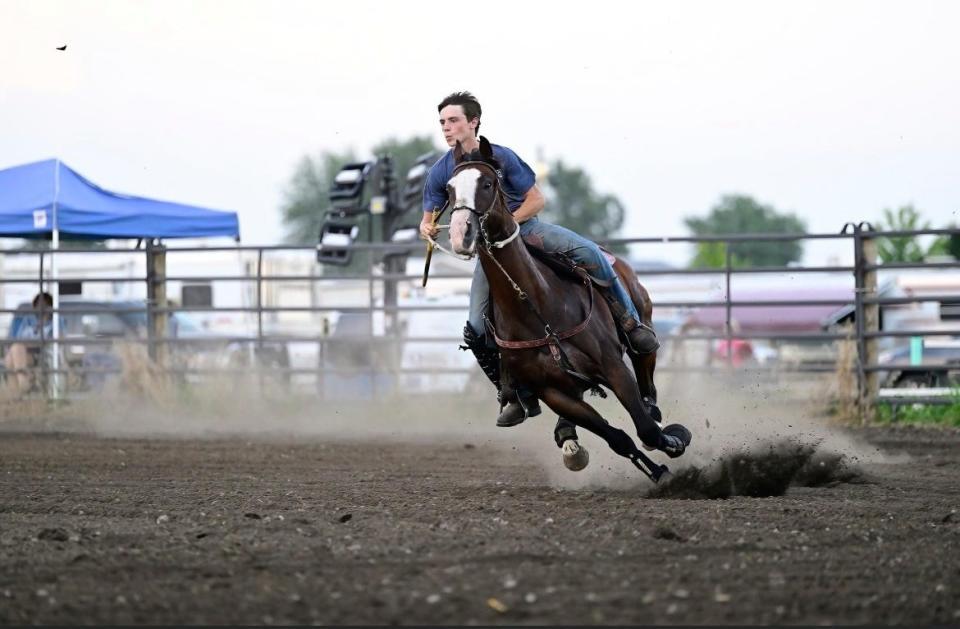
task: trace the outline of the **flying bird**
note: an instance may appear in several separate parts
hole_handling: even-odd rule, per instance
[[[65,45],[57,47],[55,48],[60,51],[64,51],[67,49],[67,45],[65,43]]]

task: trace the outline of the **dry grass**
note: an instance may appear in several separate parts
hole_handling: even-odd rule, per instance
[[[21,390],[18,376],[23,375],[10,372],[6,372],[0,384],[0,422],[6,422],[23,418],[40,418],[48,414],[50,406],[43,391],[35,391],[31,392]],[[33,366],[26,370],[31,379],[41,384],[44,378],[40,367]]]
[[[4,386],[0,391],[0,423],[4,423],[22,419],[35,419],[42,418],[48,415],[50,411],[50,405],[46,399],[41,397],[23,397]]]
[[[114,346],[121,363],[121,372],[118,385],[120,389],[136,397],[140,397],[153,403],[159,404],[169,400],[175,395],[175,387],[172,379],[168,373],[164,371],[160,365],[150,359],[146,346],[140,344],[127,342],[120,342]]]
[[[833,419],[840,423],[861,423],[860,410],[858,402],[859,394],[857,378],[857,347],[853,335],[853,328],[850,324],[840,329],[846,333],[846,338],[838,341],[838,354],[833,377],[827,380],[823,399],[832,400]]]

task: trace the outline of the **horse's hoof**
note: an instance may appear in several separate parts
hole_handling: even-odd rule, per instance
[[[653,479],[654,483],[669,482],[672,476],[672,474],[666,466],[661,466],[655,474]]]
[[[581,471],[589,464],[589,455],[587,449],[579,444],[576,440],[568,439],[563,444],[562,448],[564,465],[571,471]]]
[[[680,456],[684,453],[686,448],[692,442],[692,433],[686,428],[679,424],[672,424],[662,429],[662,432],[665,438],[662,449],[666,454],[672,458],[676,458]]]
[[[662,429],[662,432],[679,438],[683,441],[685,446],[689,446],[692,440],[692,433],[687,428],[680,424],[671,424]]]

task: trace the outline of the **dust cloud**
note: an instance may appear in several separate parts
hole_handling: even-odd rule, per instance
[[[254,374],[236,378],[208,378],[201,384],[174,386],[157,379],[126,380],[93,395],[79,395],[54,406],[39,400],[0,400],[0,427],[8,431],[80,432],[105,437],[146,438],[208,438],[251,437],[278,440],[371,440],[424,443],[434,441],[470,443],[478,447],[486,443],[507,445],[515,435],[493,425],[499,408],[492,386],[488,394],[382,395],[374,399],[327,399],[305,388],[292,390],[267,376],[262,381]],[[552,427],[544,434],[552,447]]]
[[[670,467],[672,477],[651,492],[652,497],[726,497],[732,495],[780,495],[791,485],[817,485],[861,479],[860,467],[865,464],[901,462],[902,457],[893,458],[859,439],[826,415],[830,375],[817,380],[809,375],[729,372],[718,370],[712,373],[669,373],[658,375],[658,402],[664,416],[664,424],[681,423],[693,432],[693,442],[683,457],[671,460],[659,453],[651,453],[651,458]],[[573,474],[543,458],[552,484],[571,489],[602,487],[652,489],[649,481],[615,455],[598,438],[581,434],[581,441],[590,449],[591,465],[581,473]],[[609,399],[595,406],[608,420],[631,433],[631,423],[625,411]]]
[[[611,452],[602,440],[580,429],[581,442],[590,452],[591,464],[581,472],[567,471],[552,438],[556,416],[544,406],[544,414],[510,430],[494,427],[498,406],[493,391],[456,395],[389,395],[373,400],[325,399],[309,391],[291,392],[276,382],[251,376],[206,381],[202,386],[177,387],[149,385],[109,389],[97,395],[73,401],[23,425],[31,430],[93,433],[105,437],[196,438],[255,438],[293,442],[374,440],[404,443],[455,443],[489,450],[494,460],[537,461],[551,487],[573,490],[599,488],[651,490],[651,483],[627,461]],[[857,476],[861,464],[893,462],[874,446],[861,442],[826,416],[825,384],[806,377],[794,379],[788,374],[749,374],[719,371],[715,373],[658,373],[659,401],[665,424],[680,423],[692,430],[693,441],[685,456],[672,461],[656,451],[650,457],[670,467],[673,482],[661,484],[660,495],[679,497],[722,497],[726,495],[772,495],[783,492],[789,484],[805,484],[804,474],[822,483]],[[586,398],[607,420],[634,435],[629,416],[612,395],[606,399]],[[5,429],[18,429],[14,424],[7,419]],[[770,486],[758,486],[766,478]]]

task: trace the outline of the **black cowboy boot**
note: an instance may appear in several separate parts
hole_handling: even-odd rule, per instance
[[[635,319],[626,309],[610,288],[601,291],[608,303],[613,317],[622,331],[629,349],[636,354],[650,354],[656,351],[660,346],[653,328]]]
[[[516,391],[513,395],[509,395],[502,389],[497,396],[501,404],[501,411],[496,421],[497,427],[511,427],[519,424],[529,417],[534,417],[541,414],[542,410],[536,397],[523,390]],[[503,398],[507,399],[505,404]]]
[[[528,417],[537,416],[542,412],[538,401],[535,396],[524,395],[525,391],[512,395],[506,394],[501,385],[501,372],[500,353],[496,347],[489,347],[484,338],[479,336],[468,323],[464,329],[464,345],[459,347],[463,350],[471,350],[475,356],[480,367],[497,389],[498,394],[497,398],[501,405],[501,411],[496,421],[497,427],[510,427],[520,424]]]

